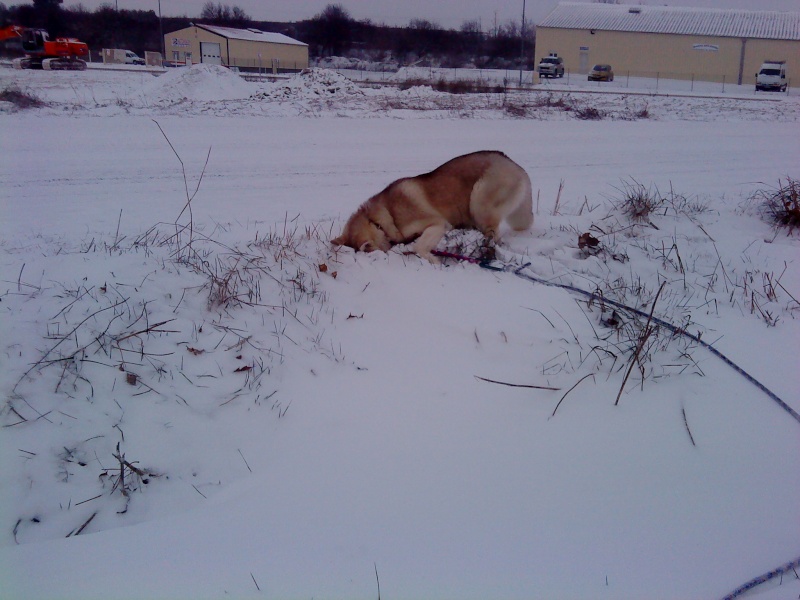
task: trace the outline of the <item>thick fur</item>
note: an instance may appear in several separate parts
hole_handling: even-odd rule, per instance
[[[521,231],[529,228],[533,222],[531,182],[525,170],[499,151],[482,151],[454,158],[429,173],[397,180],[361,205],[347,222],[340,236],[332,240],[333,244],[347,246],[359,251],[389,250],[394,244],[415,242],[415,253],[435,263],[439,261],[430,253],[449,229],[475,229],[497,241],[500,223],[505,220],[513,229]]]

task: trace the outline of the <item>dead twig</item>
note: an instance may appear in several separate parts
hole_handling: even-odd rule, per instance
[[[561,198],[565,183],[563,179],[560,181],[554,206],[552,213],[553,216],[559,215]]]
[[[189,229],[189,240],[181,249],[179,240],[176,240],[179,254],[184,249],[188,249],[187,260],[193,252],[194,232],[192,201],[199,191],[210,157],[211,151],[211,147],[209,147],[208,153],[194,193],[190,194],[189,189],[185,166],[183,161],[161,126],[154,118],[153,121],[157,126],[178,160],[181,166],[184,183],[186,198],[186,203],[181,211],[175,221],[176,233],[179,237],[178,224],[184,213],[188,211],[188,224],[181,229]]]
[[[249,465],[240,449],[237,449],[238,452],[242,458],[250,473],[252,473],[253,472]]]
[[[614,405],[617,406],[631,372],[638,361],[641,351],[654,330],[651,326],[653,315],[657,301],[662,291],[666,284],[665,280],[661,285],[653,301],[646,325],[641,335],[634,354],[631,359],[629,367],[626,373],[619,391],[616,398]]]
[[[65,335],[55,344],[35,363],[19,378],[12,389],[12,393],[19,385],[30,373],[44,362],[51,353],[65,341],[71,338],[74,333],[85,323],[99,314],[103,312],[117,307],[127,302],[130,298],[124,298],[124,299],[114,304],[98,310],[89,315],[74,327],[70,332]]]
[[[102,497],[102,493],[86,500],[80,501],[82,502],[78,502],[73,506],[78,506],[89,502],[98,499]]]
[[[114,244],[110,248],[115,250],[118,248],[119,238],[119,232],[123,210],[124,209],[120,209],[120,212],[114,240]]]
[[[91,522],[97,515],[99,511],[96,511],[89,517],[87,521],[84,522],[82,526],[81,526],[76,530],[74,530],[65,537],[70,537],[80,535],[82,532]]]
[[[517,384],[506,382],[494,380],[475,375],[474,376],[476,379],[487,382],[512,387],[547,390],[552,391],[560,391],[560,388],[551,387],[525,384]]]
[[[527,307],[523,307],[524,309],[539,313],[550,325],[554,330],[556,328],[555,327],[553,323],[547,318],[543,312],[537,309],[535,309]]]
[[[555,407],[553,413],[551,414],[551,418],[554,417],[556,412],[560,405],[569,393],[577,387],[581,382],[590,377],[594,379],[594,375],[595,374],[591,373],[586,375],[576,382],[561,398]]]
[[[687,416],[686,415],[685,408],[682,408],[682,414],[684,423],[691,442],[693,446],[696,446],[696,444],[688,424]]]
[[[19,543],[17,538],[18,532],[19,527],[22,522],[22,521],[21,517],[16,523],[12,531],[14,542],[18,545]]]
[[[144,333],[178,333],[181,331],[173,330],[160,330],[157,328],[166,324],[175,320],[176,319],[170,319],[165,321],[160,322],[138,331],[127,334],[115,340],[119,345],[119,342],[126,340],[126,339],[140,335]]]

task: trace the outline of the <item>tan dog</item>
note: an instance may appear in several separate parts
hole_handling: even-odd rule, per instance
[[[358,251],[370,252],[376,250],[388,251],[394,244],[415,242],[415,253],[433,263],[440,262],[430,253],[449,229],[475,229],[497,241],[500,223],[504,220],[517,231],[528,229],[533,221],[531,183],[525,170],[499,151],[481,151],[454,158],[431,172],[413,177],[399,179],[365,202],[348,220],[341,235],[332,240],[332,244],[348,246]]]

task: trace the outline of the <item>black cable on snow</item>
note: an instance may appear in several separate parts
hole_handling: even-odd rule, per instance
[[[763,392],[785,410],[796,420],[800,423],[800,415],[774,393],[710,344],[704,341],[697,335],[692,334],[683,329],[652,315],[651,320],[677,334],[686,337],[699,344],[715,355]],[[723,600],[733,600],[755,587],[800,566],[800,556],[797,559],[764,574],[752,579],[724,597]],[[558,287],[591,298],[597,298],[597,295],[573,286],[545,281],[540,278],[520,272],[529,265],[525,265],[512,271],[517,276],[532,282],[539,283],[553,287]],[[603,297],[603,302],[646,318],[650,316],[642,311],[607,298]],[[485,267],[494,270],[506,271],[506,267],[498,269],[487,265]]]
[[[498,266],[487,261],[482,261],[474,258],[448,252],[434,251],[433,254],[476,264],[486,269],[501,272],[509,272],[519,277],[534,283],[539,283],[547,286],[561,288],[582,295],[591,299],[601,300],[605,303],[646,318],[650,317],[650,315],[638,309],[604,297],[601,298],[596,294],[571,285],[552,282],[523,272],[530,265],[526,264],[514,269],[505,263]],[[676,334],[683,336],[695,342],[716,356],[764,393],[781,407],[800,424],[800,414],[769,389],[709,343],[705,342],[699,335],[695,335],[684,329],[655,316],[651,316],[652,321]]]
[[[582,295],[591,299],[597,299],[618,308],[651,320],[661,326],[666,328],[676,334],[686,337],[702,346],[720,359],[773,400],[793,417],[796,421],[800,422],[800,415],[779,397],[722,353],[710,344],[702,340],[699,335],[695,335],[658,317],[650,315],[638,309],[604,297],[600,298],[595,294],[571,285],[552,282],[521,272],[529,266],[529,263],[512,270],[508,264],[494,265],[490,262],[447,252],[433,251],[439,256],[451,258],[476,264],[486,269],[501,272],[510,272],[519,277],[531,282],[559,288]],[[751,589],[800,566],[800,556],[793,561],[757,577],[740,586],[721,600],[733,600]]]
[[[719,358],[759,389],[791,415],[796,421],[800,422],[800,414],[769,389],[726,356],[712,345],[702,340],[700,336],[691,333],[685,329],[674,325],[653,315],[651,320],[659,325],[668,329],[674,333],[685,337],[697,343]],[[567,284],[560,284],[546,281],[534,276],[522,273],[520,268],[511,272],[519,277],[537,283],[568,290],[590,298],[599,298],[595,294]],[[640,310],[610,299],[603,297],[602,302],[643,317],[648,318],[648,314]]]
[[[733,600],[755,587],[783,574],[800,566],[800,556],[795,560],[755,578],[742,585],[726,596],[721,600]]]

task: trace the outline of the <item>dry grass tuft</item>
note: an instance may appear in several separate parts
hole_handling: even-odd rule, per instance
[[[621,193],[621,198],[615,201],[615,207],[619,210],[632,221],[637,222],[647,222],[651,217],[652,213],[664,205],[666,200],[655,186],[647,187],[632,178],[630,181],[622,181],[621,188],[615,188]]]
[[[436,80],[430,80],[422,78],[409,78],[402,82],[398,86],[400,90],[407,90],[415,87],[424,86],[428,86],[436,91],[454,94],[497,93],[505,93],[505,87],[501,84],[495,84],[482,80],[464,80],[460,79],[454,80],[449,80],[443,77]]]
[[[757,203],[763,218],[777,227],[787,227],[791,235],[796,227],[800,227],[800,180],[787,177],[785,182],[779,181],[777,187],[759,189],[750,196],[750,201]]]
[[[46,103],[31,93],[25,92],[16,87],[12,86],[0,91],[0,101],[9,102],[19,109],[39,108],[40,107],[46,106]]]
[[[576,118],[583,120],[600,120],[604,118],[604,113],[600,111],[596,108],[587,106],[579,108],[573,112]]]

